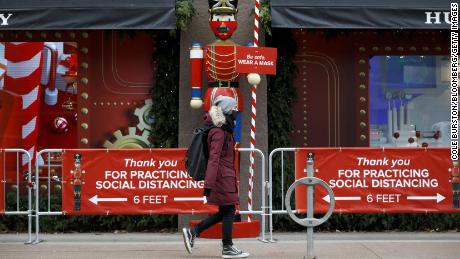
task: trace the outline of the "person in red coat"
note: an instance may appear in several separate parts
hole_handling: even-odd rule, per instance
[[[199,237],[200,233],[218,222],[222,222],[222,242],[223,246],[222,255],[223,258],[245,258],[250,254],[240,250],[233,245],[232,238],[232,229],[235,216],[235,206],[239,204],[238,195],[238,189],[234,163],[235,154],[233,132],[235,116],[237,110],[235,99],[227,96],[218,96],[215,101],[214,104],[204,118],[205,127],[216,126],[209,131],[207,141],[209,149],[209,157],[206,172],[204,186],[204,194],[208,203],[214,205],[218,206],[219,210],[217,213],[209,216],[198,224],[193,229],[183,228],[183,234],[185,246],[188,252],[192,253],[195,237]]]

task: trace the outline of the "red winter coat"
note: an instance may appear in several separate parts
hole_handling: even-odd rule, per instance
[[[238,204],[238,191],[236,178],[236,174],[234,166],[234,158],[235,154],[234,147],[234,142],[232,134],[228,132],[224,133],[223,129],[217,127],[211,129],[208,134],[209,157],[206,172],[204,188],[211,189],[210,195],[206,198],[209,204],[218,205],[225,205]],[[213,125],[211,117],[208,112],[205,116],[205,125],[208,126]],[[225,145],[225,135],[227,135]]]

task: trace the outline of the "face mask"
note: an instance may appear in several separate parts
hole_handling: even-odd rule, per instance
[[[230,115],[231,119],[234,121],[235,121],[237,117],[238,111],[233,110],[231,114]]]
[[[216,37],[221,38],[219,39],[225,40],[231,37],[233,33],[237,28],[237,22],[235,21],[209,21],[210,25],[210,26]]]

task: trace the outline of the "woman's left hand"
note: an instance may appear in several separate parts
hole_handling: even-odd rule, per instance
[[[204,188],[203,194],[205,197],[209,197],[211,192],[211,189],[207,188]]]

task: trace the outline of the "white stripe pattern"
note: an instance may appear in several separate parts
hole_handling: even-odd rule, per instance
[[[24,154],[22,156],[22,166],[26,165],[29,160],[28,161],[28,156]],[[28,152],[30,154],[34,154],[35,146],[31,146],[33,147],[29,149]]]
[[[8,76],[9,76],[15,79],[26,77],[27,77],[35,71],[40,67],[41,56],[41,52],[38,52],[32,59],[24,61],[19,62],[15,62],[9,61],[7,63],[8,70],[7,71]]]
[[[27,94],[23,95],[22,96],[22,100],[23,104],[22,108],[23,110],[27,109],[30,105],[36,101],[37,101],[38,92],[39,88],[39,86],[36,86],[32,91]]]
[[[34,117],[33,119],[26,124],[22,125],[22,139],[24,139],[28,137],[35,128],[36,126],[37,117]]]

